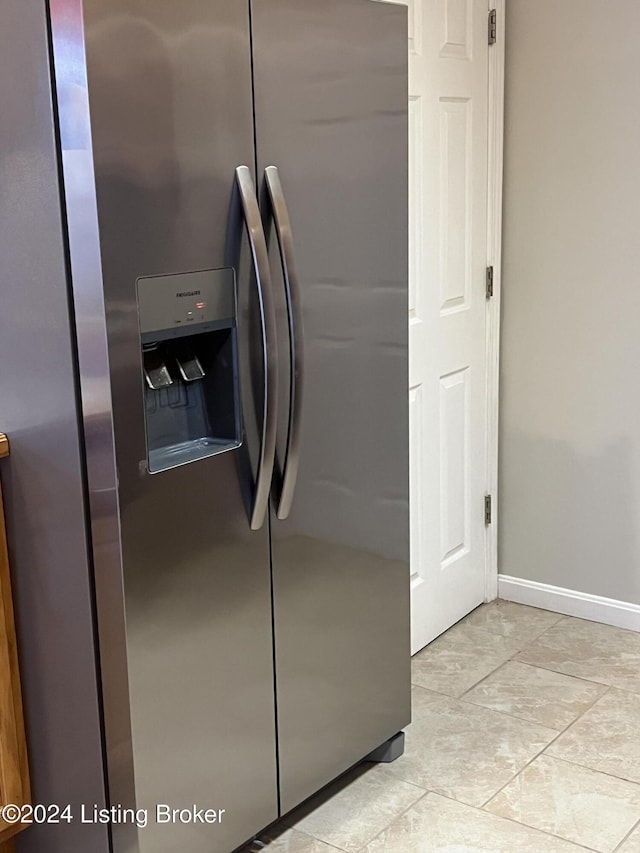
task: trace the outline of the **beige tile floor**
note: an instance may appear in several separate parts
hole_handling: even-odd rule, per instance
[[[413,659],[413,722],[407,730],[406,753],[392,765],[358,766],[286,818],[247,850],[275,853],[553,853],[590,850],[599,853],[640,853],[640,634],[500,601],[479,608]]]

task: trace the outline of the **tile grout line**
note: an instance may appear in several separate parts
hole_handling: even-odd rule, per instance
[[[496,673],[501,669],[507,664],[513,661],[513,658],[509,658],[503,662],[495,669],[488,673],[477,682],[471,686],[461,694],[458,698],[463,700],[466,695],[479,686],[489,678]]]
[[[640,821],[639,819],[614,849],[611,853],[618,853],[626,842],[627,842],[632,835],[640,826]]]
[[[497,791],[482,805],[481,810],[485,813],[494,814],[487,809],[488,804],[493,800],[513,782],[534,762],[544,755],[552,759],[556,757],[547,752],[560,737],[574,727],[590,709],[611,691],[612,685],[608,685],[568,673],[559,671],[550,667],[533,663],[519,659],[518,656],[526,651],[527,647],[532,645],[536,642],[553,627],[556,626],[565,619],[567,620],[572,617],[561,617],[557,620],[523,648],[517,651],[510,659],[521,664],[577,679],[606,688],[605,691],[586,707],[581,712],[567,727],[562,730],[538,753],[528,762],[506,783]],[[619,850],[624,843],[634,830],[640,823],[640,819],[617,846],[614,850]],[[577,763],[565,759],[565,763],[595,772],[601,772]],[[623,779],[612,774],[603,774],[612,778],[634,784],[631,780]],[[554,837],[567,841],[571,840],[549,833]],[[528,825],[514,820],[517,825]],[[486,679],[481,679],[476,686],[482,683]],[[467,704],[474,704],[467,700]],[[466,691],[464,695],[471,691]],[[561,761],[564,759],[555,759]],[[470,690],[474,690],[473,686]]]
[[[563,762],[569,765],[590,771],[594,773],[600,774],[619,781],[625,782],[636,787],[640,790],[640,782],[637,782],[626,777],[618,776],[612,773],[597,769],[570,759],[564,758],[549,754],[547,757],[557,761]]]
[[[604,693],[595,700],[571,723],[564,729],[558,732],[554,738],[548,743],[516,773],[512,776],[510,780],[506,783],[487,800],[481,807],[484,810],[489,803],[496,797],[528,767],[541,756],[547,753],[547,750],[557,741],[559,737],[563,735],[571,729],[593,706],[609,692],[608,686]],[[555,756],[549,755],[547,756],[552,758]]]
[[[474,805],[457,799],[449,795],[438,792],[431,789],[426,789],[424,795],[395,818],[383,829],[374,836],[364,845],[357,849],[357,853],[363,853],[368,846],[399,820],[419,802],[423,800],[430,794],[440,797],[463,807],[468,808],[486,817],[502,820],[520,827],[556,840],[559,840],[572,845],[579,849],[589,851],[589,853],[598,853],[598,851],[581,843],[572,841],[544,830],[522,823],[512,818],[496,815],[490,812],[485,811],[483,807]]]
[[[514,656],[506,660],[457,697],[448,697],[454,698],[476,707],[480,707],[501,713],[512,718],[540,725],[551,730],[556,730],[551,727],[537,721],[524,718],[508,712],[493,708],[470,701],[467,697],[469,693],[478,687],[510,662],[518,663],[523,666],[556,674],[592,685],[605,688],[604,692],[589,704],[578,716],[558,733],[561,734],[568,730],[585,713],[592,708],[594,704],[608,692],[611,686],[570,674],[549,669],[545,667],[519,660],[515,656],[526,650],[526,645],[524,648],[515,652]]]
[[[462,697],[458,700],[467,706],[481,710],[488,711],[519,722],[523,722],[540,727],[554,733],[558,736],[566,731],[566,729],[559,730],[553,727],[537,721],[521,717],[506,711],[477,704]]]
[[[252,845],[245,851],[243,847],[239,853],[262,853],[263,850],[268,851],[273,842],[278,841],[281,837],[287,833],[296,833],[325,845],[338,853],[348,853],[345,849],[334,844],[318,838],[307,831],[292,826],[286,825],[279,826],[279,820],[272,828],[275,832],[272,838],[269,833],[266,835],[267,843],[262,842],[260,836],[254,840],[253,844],[257,843],[263,845],[256,850],[251,849]]]
[[[521,654],[528,646],[536,642],[549,630],[560,622],[565,617],[560,614],[556,620],[526,642],[522,648],[515,649],[509,657],[467,689],[459,696],[454,698],[462,699],[468,693],[484,682],[487,679],[493,675],[507,663],[512,662],[525,663],[517,660],[517,655]],[[493,632],[488,629],[472,626],[489,634],[500,637],[506,642],[509,639],[505,635],[497,632]],[[543,611],[547,613],[553,611]],[[518,605],[522,607],[527,605]]]
[[[505,663],[509,662],[510,659],[499,664],[493,669],[470,687],[465,689],[459,694],[445,693],[435,689],[426,687],[423,685],[412,682],[412,686],[424,689],[450,699],[460,700],[471,690],[491,675],[498,671]]]
[[[517,648],[505,659],[484,676],[467,688],[458,696],[445,693],[416,683],[411,681],[412,686],[422,687],[450,698],[460,699],[468,692],[476,687],[496,672],[508,662],[516,661],[516,657],[530,645],[542,637],[545,633],[564,619],[569,618],[561,614],[556,614],[558,618],[552,623],[529,639],[522,648]],[[507,643],[509,638],[505,634],[491,630],[485,626],[477,626],[467,620],[484,605],[480,605],[453,625],[437,638],[433,642],[445,637],[450,631],[466,622],[472,628],[493,637],[499,637]],[[487,607],[503,599],[497,599],[486,604]],[[419,650],[411,659],[417,658],[423,650]],[[542,610],[532,606],[531,610]],[[516,605],[520,607],[530,607],[527,605]],[[545,613],[551,613],[555,611],[541,611]],[[429,648],[430,643],[424,648]]]
[[[601,681],[596,681],[592,679],[566,672],[538,662],[534,663],[529,661],[521,660],[514,656],[513,660],[526,665],[535,666],[542,669],[571,677],[610,688],[619,689],[623,690],[634,695],[640,695],[640,691],[634,691],[627,688],[620,688],[615,685]],[[558,625],[562,621],[570,622],[575,621],[585,622],[590,624],[612,629],[614,631],[625,631],[638,637],[638,632],[632,629],[626,629],[615,626],[611,626],[595,621],[567,615],[563,614],[556,622],[544,631],[532,642],[536,642],[547,632]],[[515,654],[519,655],[526,651],[526,647]]]
[[[506,783],[497,791],[482,805],[481,809],[484,813],[493,814],[486,807],[493,800],[513,782],[534,762],[544,755],[549,758],[562,761],[573,766],[579,767],[594,772],[601,772],[569,760],[557,758],[546,751],[557,741],[559,737],[567,732],[577,724],[587,712],[591,710],[595,705],[611,691],[613,685],[607,685],[600,682],[593,682],[568,673],[558,672],[547,667],[541,666],[523,661],[519,661],[520,663],[537,668],[585,681],[596,685],[605,687],[604,692],[586,707],[566,728],[562,730],[535,756],[529,761]],[[613,852],[618,851],[640,823],[640,819],[618,844]],[[628,782],[630,784],[638,784],[626,779],[610,774],[604,773],[610,778]],[[549,832],[552,837],[571,843],[577,843],[567,839]],[[514,819],[513,822],[518,825],[529,826]],[[519,654],[525,651],[526,647],[515,654]],[[558,619],[554,624],[555,626],[562,620]],[[530,828],[537,829],[537,827],[531,827]],[[467,702],[469,705],[474,703]],[[590,850],[593,848],[584,848]],[[568,619],[572,617],[565,617]]]
[[[522,605],[518,604],[519,607],[523,607],[549,614],[553,613],[557,618],[550,624],[528,640],[525,646],[537,641],[541,637],[548,631],[555,626],[561,621],[566,618],[570,618],[572,617],[567,617],[563,614],[559,614],[555,611],[550,611],[528,605]],[[494,635],[501,636],[506,639],[505,635],[497,632],[492,632],[487,629],[483,629],[490,633],[493,633]],[[496,599],[493,601],[508,601],[505,599]],[[516,602],[509,602],[512,604],[517,604]]]
[[[335,844],[317,838],[308,832],[304,830],[300,830],[289,827],[287,831],[298,833],[304,835],[312,841],[317,841],[325,845],[331,849],[336,851],[336,853],[349,853],[344,848],[336,846]],[[265,849],[268,853],[268,844]]]
[[[452,630],[465,624],[469,627],[495,637],[500,637],[507,642],[508,636],[498,631],[492,630],[485,625],[477,625],[469,621],[471,617],[485,606],[488,607],[503,599],[496,599],[492,602],[489,602],[484,605],[480,605],[467,614],[452,625],[441,634],[436,637],[422,649],[411,656],[414,658],[431,645],[440,639],[446,637]],[[551,624],[546,627],[529,639],[525,645],[534,642],[553,626],[563,619],[572,617],[566,617],[562,614],[556,614],[558,618]],[[545,611],[540,608],[531,607],[527,605],[518,605],[516,606],[551,614],[552,611]]]
[[[608,688],[614,686],[601,681],[597,681],[560,670],[551,666],[536,662],[536,663],[529,661],[513,658],[514,661],[526,665],[533,666],[537,668],[574,678],[594,684],[607,687]],[[518,652],[519,655],[527,649],[523,649],[522,652]],[[634,692],[633,691],[625,691],[633,693]],[[637,693],[634,695],[640,695]]]
[[[597,681],[560,670],[552,668],[539,663],[532,663],[527,661],[515,659],[515,661],[524,665],[530,666],[550,672],[579,680],[602,687],[605,687],[607,692],[610,690],[616,690],[636,697],[640,697],[640,691],[636,691],[625,687],[621,687],[614,684]]]
[[[602,695],[598,697],[586,708],[580,713],[572,723],[564,729],[558,732],[554,738],[541,750],[522,767],[500,788],[490,797],[485,801],[481,807],[484,812],[488,804],[496,797],[528,767],[542,755],[557,741],[559,737],[567,732],[582,718],[585,713],[589,710],[601,699],[609,692],[610,687],[605,685],[606,688]],[[562,619],[558,619],[554,624],[558,624]],[[467,704],[473,704],[468,702]],[[528,665],[535,666],[530,664]]]
[[[459,696],[442,693],[422,686],[417,684],[412,684],[413,687],[435,694],[437,694],[438,698],[447,699],[454,702],[460,702],[469,707],[494,713],[510,719],[535,725],[553,732],[558,736],[562,734],[577,721],[578,717],[564,728],[559,730],[553,727],[535,720],[519,716],[503,710],[487,706],[473,702],[466,698],[467,693],[486,680],[483,678],[478,684]],[[497,669],[491,672],[486,678],[493,674],[503,667],[509,661],[505,661],[505,664],[501,664]],[[595,702],[590,704],[580,716],[593,706]],[[596,701],[606,694],[602,693],[595,701]]]
[[[516,825],[542,834],[546,836],[575,846],[579,849],[586,850],[590,853],[600,853],[596,848],[589,847],[584,844],[566,838],[536,827],[534,827],[511,818],[502,815],[498,815],[487,811],[483,808],[476,809],[486,815],[490,815],[509,822]]]
[[[607,688],[613,686],[580,676],[556,670],[551,669],[542,665],[522,660],[514,656],[505,661],[498,669],[512,662],[521,666],[548,672],[591,685]],[[462,694],[461,698],[476,688],[498,670],[494,670]],[[517,655],[521,654],[526,648],[515,653]]]
[[[579,721],[581,721],[585,714],[592,710],[595,705],[601,700],[608,695],[611,690],[611,687],[607,685],[600,685],[606,687],[605,691],[577,716],[560,734],[568,733]],[[552,745],[550,743],[545,749]]]
[[[487,805],[501,793],[512,782],[523,773],[526,768],[545,755],[544,751],[536,756],[529,762],[508,782],[483,804],[479,809],[484,813],[494,815],[522,826],[542,832],[560,840],[583,847],[588,850],[593,850],[597,853],[596,848],[591,848],[576,841],[542,829],[538,827],[501,814],[497,814],[487,809]],[[551,755],[545,756],[551,760],[567,764],[571,766],[606,776],[617,781],[625,782],[636,787],[640,790],[640,784],[631,780],[585,766],[572,761]],[[616,853],[640,825],[640,817],[611,852]],[[552,742],[547,746],[551,746]]]
[[[479,685],[488,678],[502,668],[505,664],[514,660],[514,655],[519,654],[521,650],[515,650],[512,656],[509,657],[502,661],[477,681],[463,691],[459,695],[448,693],[444,693],[431,687],[423,687],[425,685],[417,684],[412,681],[412,686],[420,687],[431,692],[448,697],[446,698],[461,700],[469,692]],[[491,636],[503,636],[496,634],[491,634]],[[486,631],[485,631],[485,633],[491,633]]]
[[[400,820],[409,810],[431,793],[435,793],[428,789],[419,788],[423,791],[423,794],[413,803],[406,808],[395,817],[363,845],[362,845],[357,849],[357,853],[361,853],[363,851],[374,841],[391,827],[395,822]]]
[[[431,791],[423,787],[412,782],[409,782],[391,773],[385,774],[383,770],[382,774],[390,781],[394,781],[415,789],[419,794],[414,801],[404,808],[373,836],[364,846],[369,843],[378,835],[383,832],[397,819],[403,815],[425,796]],[[348,851],[343,847],[326,841],[326,840],[315,835],[307,829],[301,829],[295,824],[288,824],[286,829],[303,833],[314,840],[330,846],[343,853],[353,853],[353,851]],[[320,806],[324,805],[348,788],[348,785],[320,803]],[[366,775],[382,765],[378,764],[366,771],[363,775]],[[361,846],[358,850],[364,849]]]
[[[482,708],[502,715],[511,719],[521,720],[522,719],[512,714],[495,709],[475,704],[464,698],[470,691],[474,689],[506,665],[506,663],[516,660],[516,656],[525,651],[527,647],[538,641],[547,631],[565,619],[571,619],[560,613],[557,619],[540,633],[530,640],[521,649],[515,649],[512,655],[496,667],[458,696],[453,696],[432,690],[431,691],[439,694],[455,701],[459,701],[468,706]],[[598,697],[575,718],[568,726],[561,730],[556,732],[555,736],[540,750],[530,759],[503,785],[495,792],[479,807],[486,814],[485,808],[491,800],[495,798],[529,766],[542,755],[559,737],[570,729],[586,712],[592,708],[595,703],[608,693],[610,686],[588,681],[588,683],[597,684],[606,688],[604,692]],[[522,720],[524,722],[529,722],[551,731],[557,731],[550,727],[534,721]],[[543,667],[537,667],[533,664],[525,664],[524,662],[516,661],[533,668],[545,669],[545,671],[553,671]],[[504,638],[504,635],[498,634],[491,634],[494,636],[500,636]],[[576,676],[568,675],[571,678],[579,678]],[[562,675],[567,675],[567,673],[556,673]],[[485,630],[485,633],[493,633],[491,632]],[[589,681],[586,679],[580,679],[578,680]],[[423,685],[413,685],[419,687]],[[422,689],[431,689],[422,687]]]
[[[548,729],[552,731],[556,731],[558,735],[563,734],[570,728],[588,711],[592,708],[594,704],[606,694],[607,688],[605,691],[586,707],[584,711],[580,712],[576,718],[570,721],[567,725],[560,729],[542,722],[526,717],[476,702],[466,698],[466,694],[459,699],[465,704],[502,714],[516,720],[540,726]],[[607,687],[604,685],[596,685],[603,687]]]
[[[482,804],[480,808],[484,811],[489,803],[496,797],[512,782],[528,767],[544,753],[546,749],[554,743],[564,732],[562,731],[556,733],[555,737],[540,750],[530,759],[503,785]]]
[[[469,693],[499,671],[509,662],[513,661],[532,668],[550,672],[600,687],[604,688],[603,692],[585,707],[570,724],[557,732],[555,736],[479,807],[473,806],[446,795],[433,792],[461,805],[469,807],[488,815],[507,820],[516,825],[530,829],[590,851],[594,849],[582,844],[501,815],[497,815],[487,810],[486,806],[531,765],[544,755],[553,760],[563,761],[567,764],[578,767],[635,785],[639,783],[565,759],[555,757],[547,752],[560,737],[571,729],[602,699],[613,689],[614,685],[599,682],[571,673],[563,672],[548,666],[519,659],[519,655],[524,653],[554,627],[564,621],[569,622],[573,617],[558,613],[558,618],[537,635],[533,637],[521,648],[514,650],[513,654],[456,697],[426,688],[432,692],[463,703],[468,706],[484,708],[524,722],[532,722],[553,731],[550,727],[536,721],[526,720],[513,714],[473,703],[466,698]],[[639,819],[615,848],[617,852],[640,825]],[[506,638],[503,634],[499,634],[478,626],[474,626],[485,633]],[[402,816],[398,816],[384,829],[387,829]],[[624,691],[632,695],[639,695],[633,691]]]
[[[484,809],[484,806],[475,806],[438,793],[433,791],[437,796],[441,796],[454,802],[472,809],[484,815],[494,817],[500,820],[504,820],[521,827],[526,828],[552,838],[571,844],[576,845],[578,848],[587,850],[591,853],[599,853],[599,851],[578,842],[571,841],[565,838],[537,827],[533,827],[511,818],[489,812]]]
[[[603,694],[599,697],[566,728],[560,731],[556,732],[555,736],[533,756],[512,776],[496,791],[485,801],[479,806],[475,806],[456,798],[431,789],[425,789],[427,793],[432,793],[450,800],[459,804],[465,806],[475,809],[483,814],[490,815],[507,820],[519,826],[527,827],[532,830],[537,831],[549,836],[578,846],[593,852],[594,848],[590,848],[565,838],[518,821],[514,819],[495,814],[487,810],[486,806],[496,797],[529,766],[543,755],[547,749],[579,719],[588,710],[601,698],[608,692],[608,687]],[[485,709],[501,714],[512,719],[520,719],[504,712],[495,711],[495,709]],[[464,701],[464,700],[453,697],[446,697],[455,701]],[[541,724],[537,724],[542,728],[547,728],[550,732],[554,730]],[[385,829],[392,825],[400,816],[389,823]],[[464,703],[470,706],[477,707],[468,702]],[[405,814],[411,807],[401,814]],[[419,798],[418,802],[424,798]],[[547,757],[553,758],[552,755]],[[359,849],[364,850],[364,847]]]

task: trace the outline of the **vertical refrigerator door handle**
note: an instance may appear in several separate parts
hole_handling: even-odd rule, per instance
[[[247,166],[239,166],[236,170],[236,178],[254,265],[260,313],[263,355],[264,397],[261,444],[255,483],[255,489],[250,520],[251,530],[258,530],[263,526],[268,506],[275,459],[277,418],[277,361],[275,308],[273,298],[267,245],[255,189],[250,170]]]
[[[295,491],[300,457],[301,423],[304,377],[304,343],[300,285],[296,268],[292,230],[287,206],[278,170],[276,166],[268,166],[264,171],[280,254],[285,288],[289,333],[290,355],[290,405],[287,438],[280,492],[277,509],[277,517],[284,520],[289,516]]]

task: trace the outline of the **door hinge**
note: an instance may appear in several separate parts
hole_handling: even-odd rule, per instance
[[[489,299],[493,297],[494,293],[494,270],[493,266],[488,266],[486,270],[486,298]]]
[[[484,501],[485,524],[489,526],[492,522],[492,495],[486,495]]]
[[[497,11],[498,10],[494,9],[489,12],[488,25],[488,41],[489,45],[495,44],[497,40]]]

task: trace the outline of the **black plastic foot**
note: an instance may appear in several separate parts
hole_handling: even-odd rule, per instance
[[[364,762],[388,763],[393,762],[402,755],[404,751],[405,735],[403,731],[400,731],[377,748],[364,758]]]

